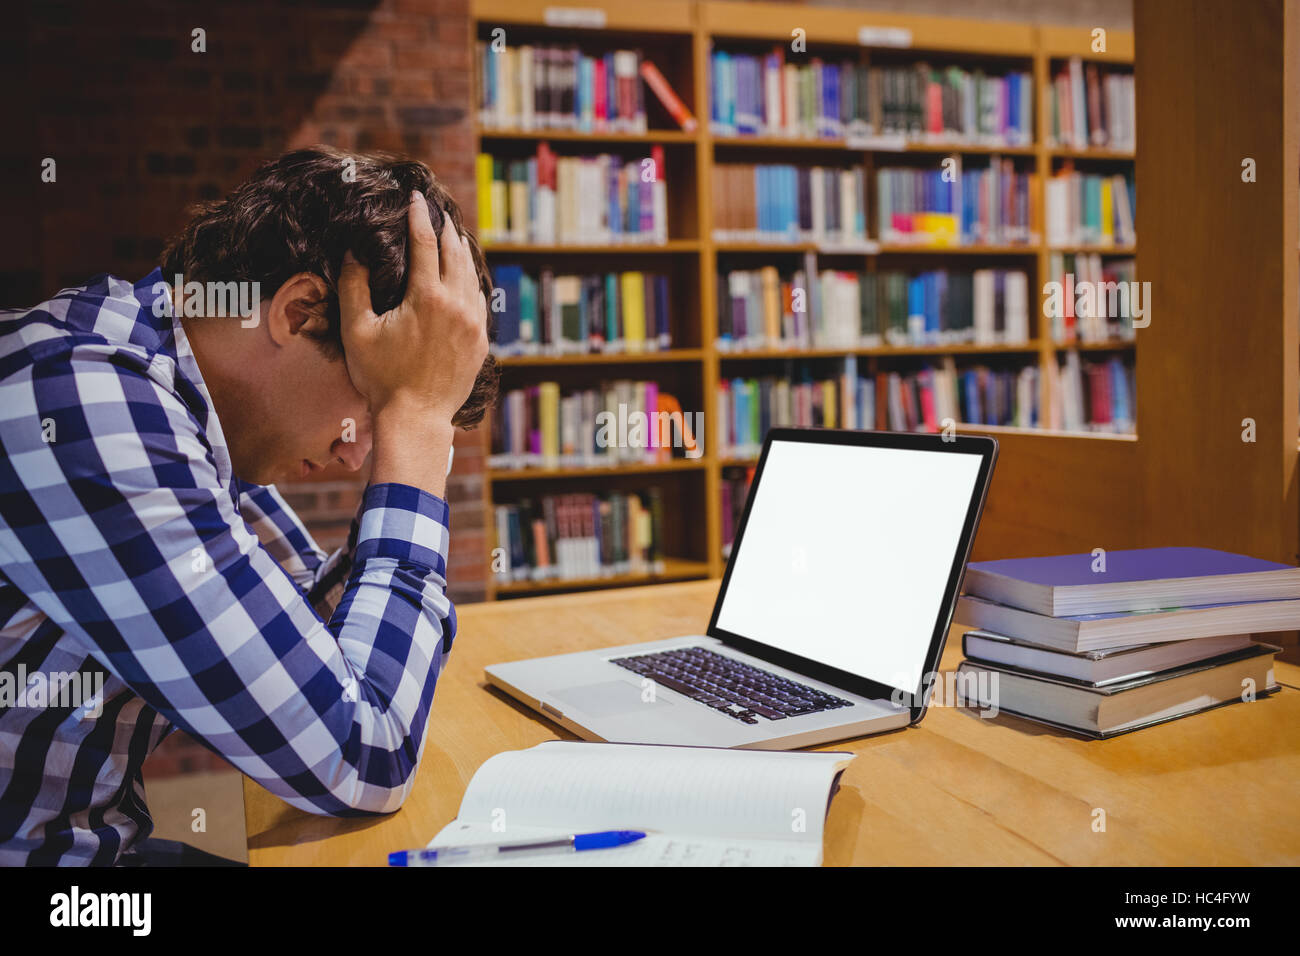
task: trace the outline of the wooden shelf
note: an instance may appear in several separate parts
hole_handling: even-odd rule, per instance
[[[776,348],[736,351],[719,349],[717,353],[719,360],[785,359],[798,359],[845,356],[849,355],[885,357],[893,356],[970,355],[1007,353],[1012,354],[1035,354],[1041,351],[1041,344],[1036,340],[1021,344],[994,344],[980,345],[965,343],[937,345],[896,346],[860,346],[836,348],[830,347],[796,350]]]
[[[1058,430],[1012,426],[1000,426],[958,422],[956,426],[956,433],[973,433],[994,435],[1078,439],[1129,442],[1137,442],[1137,436],[1132,433],[1120,433],[1100,431],[1070,430]],[[719,467],[747,467],[757,464],[758,456],[728,457],[719,460]]]
[[[492,584],[496,596],[514,596],[550,593],[557,591],[611,588],[705,578],[710,576],[709,562],[665,557],[663,571],[659,573],[638,573],[606,576],[501,582]]]
[[[1068,351],[1134,353],[1133,341],[1058,345],[1043,335],[1021,345],[936,345],[729,351],[716,346],[719,257],[766,265],[809,254],[872,270],[917,256],[918,266],[972,268],[986,264],[1029,270],[1032,287],[1045,280],[1052,252],[1131,257],[1134,246],[1050,249],[1043,229],[1046,181],[1064,160],[1135,162],[1133,151],[1059,148],[1042,139],[1042,99],[1054,62],[1073,55],[1120,65],[1133,61],[1133,35],[1109,31],[1107,55],[1090,55],[1091,30],[848,9],[818,5],[670,0],[639,6],[603,0],[573,0],[562,8],[604,10],[605,31],[548,24],[545,0],[471,0],[472,34],[481,39],[497,22],[525,24],[522,41],[611,48],[637,46],[640,30],[677,55],[670,78],[700,123],[693,133],[664,128],[637,134],[477,127],[474,134],[484,150],[515,154],[547,139],[571,152],[582,147],[664,144],[681,172],[679,192],[670,184],[670,230],[681,236],[663,245],[547,245],[501,242],[484,246],[491,262],[517,257],[557,260],[563,269],[595,271],[608,265],[588,264],[588,257],[612,258],[622,268],[650,268],[656,256],[681,255],[667,262],[691,298],[690,339],[703,345],[660,352],[518,356],[498,359],[507,383],[522,370],[556,370],[556,379],[588,380],[603,369],[654,363],[703,410],[709,447],[719,433],[716,385],[741,362],[859,356],[872,373],[889,369],[890,359],[959,357],[1036,363],[1042,373],[1041,414],[1049,421],[1047,373]],[[755,50],[789,42],[792,24],[805,29],[810,56],[896,61],[910,58],[978,67],[1032,71],[1038,140],[1025,146],[713,134],[708,125],[710,44]],[[929,156],[1004,156],[1038,177],[1033,194],[1035,243],[931,246],[873,242],[859,248],[803,242],[732,241],[714,237],[713,167],[720,153],[748,161],[776,161],[783,151],[817,165],[864,166],[873,182],[872,170],[911,153],[914,165]],[[755,464],[755,459],[726,459],[707,454],[699,459],[611,466],[514,469],[489,468],[483,483],[484,504],[509,502],[534,491],[531,481],[561,481],[583,491],[645,487],[660,482],[675,504],[674,530],[686,534],[686,544],[669,542],[669,551],[708,556],[701,561],[671,559],[666,575],[537,582],[488,582],[489,596],[510,596],[721,575],[721,469]],[[991,548],[1022,545],[1011,533],[1031,521],[1038,542],[1058,527],[1059,489],[1069,477],[1103,489],[1122,469],[1137,440],[1131,435],[960,425],[959,431],[997,435],[1004,444],[1003,484],[1015,490],[1015,504],[994,505],[980,538]],[[1063,455],[1070,460],[1069,473],[1043,485],[1033,469],[1058,467]],[[910,39],[910,48],[885,48],[890,29]],[[863,26],[885,31],[859,40]],[[646,104],[665,122],[649,91]],[[697,472],[703,480],[674,478]]]
[[[1090,245],[1068,245],[1064,246],[1049,246],[1048,251],[1052,253],[1069,254],[1096,254],[1114,256],[1132,256],[1136,254],[1137,249],[1136,245],[1114,245],[1110,246]]]
[[[1133,442],[1138,441],[1135,433],[1118,433],[1098,431],[1068,430],[1058,430],[1012,426],[979,425],[958,423],[957,432],[966,432],[987,433],[993,435],[1016,435],[1023,436]]]
[[[1040,244],[1008,245],[962,245],[934,246],[914,245],[906,243],[880,244],[878,254],[927,254],[940,255],[944,254],[1017,256],[1036,255],[1040,250]]]
[[[823,255],[860,255],[864,256],[910,254],[935,255],[994,255],[1021,256],[1036,255],[1041,249],[1041,244],[1007,245],[983,245],[959,244],[940,246],[900,243],[878,243],[871,239],[866,247],[827,245],[805,242],[777,242],[720,240],[714,239],[712,245],[717,252],[730,253],[753,253],[758,252],[781,253],[815,253]]]
[[[695,4],[685,0],[657,0],[652,4],[609,3],[598,0],[564,0],[560,4],[547,0],[471,0],[470,16],[479,23],[514,23],[554,30],[564,43],[573,43],[587,33],[599,36],[601,31],[636,32],[691,35],[695,28]],[[585,23],[578,19],[585,11],[597,16],[602,22],[598,27],[591,20]]]
[[[582,353],[559,355],[534,355],[497,357],[497,364],[504,367],[595,365],[606,365],[653,363],[690,362],[703,360],[705,354],[703,349],[670,349],[666,350],[639,352]]]
[[[1079,148],[1049,146],[1046,150],[1048,156],[1053,159],[1105,160],[1124,161],[1132,162],[1135,158],[1135,153],[1131,150],[1115,150],[1095,147]]]
[[[504,468],[493,468],[488,471],[490,481],[520,481],[554,479],[599,479],[614,476],[648,474],[701,470],[706,467],[706,460],[702,457],[697,459],[675,459],[665,462],[625,463],[609,466],[566,466],[550,468],[535,467],[514,469]]]
[[[751,241],[737,240],[720,240],[715,238],[710,245],[718,252],[765,253],[815,253],[825,255],[874,255],[879,251],[879,245],[871,240],[865,246],[821,244],[812,242]]]
[[[1077,351],[1082,352],[1128,350],[1135,349],[1137,343],[1133,340],[1123,339],[1116,339],[1102,342],[1087,342],[1053,343],[1052,348],[1058,351]]]
[[[696,134],[683,132],[679,130],[650,130],[644,133],[635,133],[608,131],[596,131],[586,132],[574,130],[548,129],[521,130],[489,127],[481,127],[478,131],[479,140],[534,141],[579,142],[595,144],[608,143],[648,144],[694,144],[698,138]]]
[[[810,45],[824,50],[827,44],[861,48],[859,29],[865,27],[898,28],[910,33],[910,50],[986,54],[995,56],[1029,58],[1036,50],[1036,28],[1028,24],[1005,21],[962,19],[832,7],[743,2],[722,0],[699,4],[699,23],[703,33],[716,38],[755,39],[789,44],[792,26],[798,25],[805,30]]]
[[[613,243],[605,245],[591,244],[562,244],[544,245],[509,243],[487,243],[482,246],[485,254],[530,255],[614,254],[621,255],[656,255],[699,251],[700,243],[695,240],[671,240],[663,244],[637,243]]]
[[[784,149],[893,154],[919,153],[926,154],[1011,155],[1034,156],[1037,148],[1032,145],[1022,146],[994,146],[982,144],[954,144],[919,142],[908,142],[900,149],[874,145],[856,145],[843,138],[804,138],[796,137],[735,135],[708,137],[715,147],[736,147],[760,149]]]
[[[1103,62],[1121,66],[1131,65],[1134,59],[1134,35],[1130,31],[1106,30],[1106,52],[1098,52],[1093,49],[1093,36],[1091,28],[1042,25],[1038,29],[1037,45],[1040,55],[1049,60],[1058,60],[1076,56],[1085,61]]]

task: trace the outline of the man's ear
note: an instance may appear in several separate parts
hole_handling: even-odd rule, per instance
[[[265,309],[263,317],[269,335],[276,345],[284,346],[293,341],[293,336],[306,333],[309,337],[324,334],[328,327],[324,303],[328,294],[327,286],[321,277],[308,272],[301,272],[290,277],[276,290]]]

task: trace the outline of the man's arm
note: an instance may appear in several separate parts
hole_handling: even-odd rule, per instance
[[[347,545],[327,555],[317,544],[303,523],[274,486],[240,484],[240,513],[266,550],[292,578],[322,619],[328,620],[341,597],[343,588],[351,573],[355,544],[359,527],[360,509],[352,520]]]

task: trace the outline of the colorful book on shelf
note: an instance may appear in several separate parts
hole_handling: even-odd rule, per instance
[[[533,157],[526,159],[504,159],[481,153],[476,162],[481,221],[480,236],[486,248],[498,243],[564,244],[665,244],[669,233],[665,155],[661,146],[652,146],[649,156],[631,159],[608,153],[583,156],[556,156],[545,142],[539,144]]]
[[[573,275],[557,275],[549,268],[540,269],[536,279],[515,263],[493,267],[494,283],[501,291],[497,338],[492,348],[498,356],[581,354],[656,351],[671,348],[669,277],[665,274],[633,272]]]
[[[1053,616],[1120,611],[1141,611],[1183,606],[1273,600],[1300,599],[1300,567],[1213,549],[1194,547],[1167,547],[1039,557],[970,562],[963,584],[968,594],[1040,614]]]
[[[1133,214],[1136,198],[1132,174],[1103,175],[1077,172],[1069,161],[1046,182],[1046,223],[1048,244],[1054,247],[1087,246],[1106,248],[1133,245],[1136,241]]]
[[[1037,238],[1033,231],[1035,182],[1034,173],[1017,171],[1011,160],[992,156],[985,168],[961,169],[960,175],[948,176],[944,170],[886,167],[878,169],[876,207],[877,233],[883,243],[942,247],[958,245],[1031,245]]]
[[[542,467],[602,468],[627,464],[666,463],[676,458],[697,459],[702,456],[700,412],[685,414],[679,401],[652,381],[615,380],[563,393],[558,382],[545,382],[504,391],[498,411],[493,415],[490,467],[515,469]]]
[[[1115,340],[1132,341],[1134,337],[1133,318],[1139,304],[1132,301],[1130,292],[1136,279],[1136,268],[1134,259],[1103,258],[1099,253],[1076,254],[1053,252],[1049,254],[1048,281],[1057,283],[1061,291],[1059,308],[1045,306],[1045,316],[1049,319],[1052,340],[1058,344],[1103,343]]]
[[[847,139],[851,144],[901,148],[909,141],[963,143],[991,146],[1023,146],[1031,141],[1033,93],[1030,74],[1012,71],[1000,77],[952,66],[934,70],[924,63],[901,66],[869,66],[848,58],[837,62],[816,56],[803,63],[787,62],[784,47],[778,46],[760,55],[716,49],[709,56],[710,126],[715,135]]]
[[[714,166],[714,238],[722,242],[809,243],[867,251],[874,247],[866,235],[866,186],[863,169],[796,165],[719,163]]]
[[[642,60],[639,69],[640,75],[659,101],[684,132],[695,132],[698,122],[657,67],[650,60]]]
[[[1071,58],[1063,63],[1054,74],[1049,90],[1047,126],[1049,144],[1055,146],[1070,147],[1075,149],[1102,148],[1116,150],[1133,150],[1135,143],[1135,88],[1131,67],[1118,68],[1090,62],[1085,66],[1079,58]]]
[[[658,391],[652,382],[648,387],[653,390],[647,397],[647,406],[657,412],[651,427],[655,429],[654,442],[659,448],[658,458],[663,462],[671,457],[670,450],[675,447],[683,448],[687,457],[700,458],[704,452],[699,436],[678,400],[671,394]]]
[[[635,492],[583,493],[544,496],[539,500],[527,497],[515,503],[494,505],[493,513],[496,542],[492,571],[499,582],[542,581],[663,573],[666,564],[659,550],[662,540],[662,495],[657,487]]]
[[[525,130],[571,130],[583,132],[646,133],[647,121],[638,78],[641,52],[621,49],[591,56],[571,46],[519,45],[510,44],[498,49],[486,41],[476,43],[476,57],[479,76],[477,107],[478,124],[486,129]]]
[[[1048,364],[1052,414],[1050,426],[1053,430],[1130,434],[1135,428],[1135,372],[1132,357],[1114,356],[1102,363],[1083,361],[1077,352],[1071,351],[1066,353],[1059,364]]]
[[[914,274],[883,272],[848,272],[830,268],[816,274],[816,298],[807,294],[806,271],[795,271],[783,276],[771,264],[756,271],[739,270],[726,273],[719,279],[718,348],[728,352],[764,349],[822,349],[922,345],[1025,345],[1028,341],[1028,273],[977,268],[974,272],[938,270]],[[907,304],[892,300],[906,286]]]

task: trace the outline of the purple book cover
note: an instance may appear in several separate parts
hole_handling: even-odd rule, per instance
[[[969,563],[970,570],[999,575],[1037,585],[1054,587],[1079,586],[1226,575],[1293,569],[1288,565],[1212,549],[1188,547],[1162,548],[1110,551],[1105,554],[1105,572],[1093,572],[1092,567],[1097,558],[1090,553]]]

